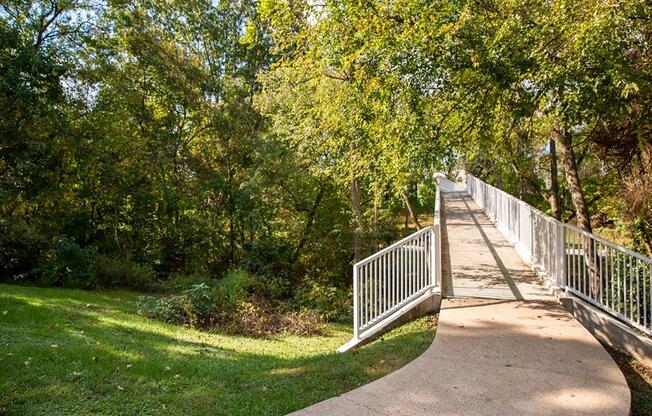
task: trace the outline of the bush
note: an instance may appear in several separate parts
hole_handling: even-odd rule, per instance
[[[286,278],[273,276],[262,276],[253,274],[241,269],[233,269],[228,272],[218,281],[217,286],[223,293],[226,299],[231,303],[248,298],[254,295],[259,298],[278,300],[287,298],[290,291],[289,281]]]
[[[306,282],[303,287],[297,290],[294,300],[295,304],[304,309],[308,309],[313,310],[320,314],[329,321],[342,322],[347,322],[351,320],[352,312],[352,296],[351,289],[346,290],[338,288],[334,286],[312,282]]]
[[[321,335],[325,333],[323,325],[325,321],[324,316],[313,310],[305,309],[288,312],[281,316],[281,326],[284,331],[292,334],[305,336],[312,335]]]
[[[159,297],[145,296],[139,298],[138,307],[138,314],[173,324],[202,328],[216,327],[224,329],[227,333],[255,336],[270,336],[280,333],[288,333],[300,335],[324,334],[323,316],[315,311],[304,309],[289,312],[279,305],[249,292],[252,276],[241,272],[233,272],[218,286],[212,288],[205,284],[197,284],[179,294]]]
[[[245,253],[240,263],[240,267],[250,273],[267,278],[287,279],[292,268],[290,261],[292,246],[288,242],[281,240],[277,240],[268,238],[246,243],[245,246]]]
[[[114,258],[106,256],[99,256],[97,264],[97,278],[100,285],[104,287],[119,287],[140,290],[152,290],[155,286],[156,276],[151,268],[141,265],[126,258]]]
[[[160,297],[146,296],[139,297],[138,308],[138,313],[141,315],[161,320],[168,323],[180,325],[185,325],[193,327],[207,327],[211,326],[217,322],[219,315],[219,298],[211,287],[204,284],[198,284],[191,287],[179,295],[172,295]]]
[[[260,291],[260,280],[255,276],[245,271],[237,269],[235,269],[226,273],[224,277],[220,279],[217,286],[221,294],[225,299],[225,301],[233,305],[240,301],[244,300],[253,295],[256,291]]]
[[[27,225],[15,223],[9,219],[5,221],[0,219],[0,280],[25,281],[30,280],[35,277],[35,270],[38,266],[38,263],[49,244],[48,240]]]
[[[265,311],[271,311],[269,305],[264,305],[259,302],[254,302],[242,300],[236,303],[233,311],[225,322],[225,328],[228,334],[239,334],[255,336],[263,336],[273,333],[272,314]]]
[[[39,283],[46,285],[54,285],[67,287],[84,288],[92,288],[97,287],[98,283],[97,276],[97,265],[98,257],[96,247],[90,247],[82,248],[73,240],[66,236],[59,236],[52,241],[50,248],[45,250],[38,266],[35,271],[36,277]]]
[[[307,310],[293,311],[284,311],[261,299],[249,299],[251,300],[238,302],[232,314],[230,314],[226,323],[226,331],[231,334],[241,334],[259,337],[285,333],[299,335],[316,335],[325,333],[323,316],[314,311]]]
[[[428,210],[428,212],[434,207],[436,196],[436,185],[433,180],[429,180],[424,182],[420,182],[417,187],[417,193],[416,191],[418,205],[422,208]]]
[[[212,288],[217,285],[217,280],[210,277],[204,274],[198,273],[184,274],[186,273],[174,273],[167,280],[160,282],[157,288],[159,291],[168,292],[173,292],[177,293],[190,288],[196,285],[203,284]]]

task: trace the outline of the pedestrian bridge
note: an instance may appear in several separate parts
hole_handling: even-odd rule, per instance
[[[570,291],[643,330],[649,329],[649,259],[621,250],[616,246],[550,219],[527,205],[469,176],[467,188],[442,179],[434,224],[358,263],[354,268],[354,339],[340,350],[345,350],[365,341],[424,299],[443,295],[436,337],[430,347],[417,359],[395,372],[362,387],[299,411],[297,415],[593,415],[617,416],[630,414],[630,393],[622,373],[601,345],[551,294],[551,289]],[[636,270],[629,264],[638,263]]]

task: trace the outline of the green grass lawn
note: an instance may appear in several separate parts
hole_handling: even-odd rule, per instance
[[[433,340],[435,329],[431,318],[422,318],[395,329],[381,339],[353,352],[337,354],[334,349],[350,339],[350,327],[342,325],[329,325],[329,335],[309,337],[283,336],[272,339],[259,339],[199,331],[170,325],[140,317],[135,313],[137,294],[124,291],[93,292],[0,285],[0,414],[13,415],[132,415],[189,415],[202,414],[223,415],[284,414],[349,390],[393,371],[419,355]]]

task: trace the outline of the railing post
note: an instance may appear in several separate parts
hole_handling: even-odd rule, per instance
[[[436,287],[438,283],[437,268],[437,264],[436,262],[439,243],[437,238],[439,229],[439,224],[434,224],[431,230],[431,239],[430,262],[431,286]]]
[[[353,325],[354,339],[359,339],[359,317],[360,313],[359,302],[359,290],[358,267],[356,263],[353,266]]]
[[[566,264],[567,258],[566,251],[566,247],[565,228],[561,222],[557,222],[557,232],[558,236],[557,243],[557,252],[558,260],[557,264],[558,268],[557,273],[557,284],[560,288],[564,288],[566,285]]]

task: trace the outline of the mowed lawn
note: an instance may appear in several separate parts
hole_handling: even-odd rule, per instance
[[[271,340],[204,332],[170,325],[140,317],[135,313],[138,294],[124,291],[95,292],[0,285],[0,414],[7,415],[259,415],[280,415],[342,393],[393,371],[419,355],[432,341],[435,331],[432,318],[422,318],[397,328],[378,340],[356,351],[338,354],[334,350],[351,338],[349,326],[330,324],[328,335],[311,337],[279,336]]]

